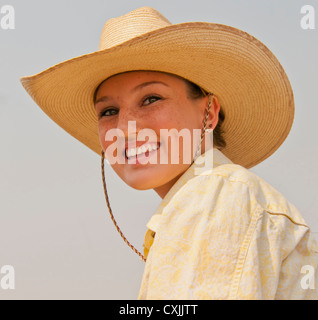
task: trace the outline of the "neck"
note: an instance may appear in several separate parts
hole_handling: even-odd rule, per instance
[[[181,173],[173,179],[167,183],[158,187],[154,188],[153,190],[163,199],[170,190],[172,187],[182,175],[184,173]]]

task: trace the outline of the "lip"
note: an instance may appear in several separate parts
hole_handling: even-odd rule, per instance
[[[160,142],[152,142],[157,143],[158,148],[149,152],[150,151],[148,151],[139,155],[135,155],[134,157],[131,157],[128,159],[126,151],[127,151],[129,145],[126,142],[126,146],[124,151],[124,155],[126,160],[134,160],[135,158],[135,163],[128,163],[134,165],[139,164],[143,164],[138,161],[138,159],[143,160],[141,159],[145,158],[149,159],[153,153],[154,154],[157,153],[157,152],[161,146],[161,144]],[[139,147],[147,143],[147,142],[141,142],[134,144],[130,144],[130,147]],[[148,153],[146,158],[146,153]],[[151,141],[149,143],[152,143]]]

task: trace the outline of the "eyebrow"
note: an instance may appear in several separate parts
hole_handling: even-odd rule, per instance
[[[165,87],[169,87],[166,83],[159,81],[150,81],[148,82],[147,82],[140,84],[133,89],[132,88],[132,92],[134,92],[138,90],[140,90],[145,87],[154,84],[161,84],[167,86]],[[110,100],[110,97],[106,96],[104,96],[95,101],[95,105],[100,102],[104,102],[105,101]]]

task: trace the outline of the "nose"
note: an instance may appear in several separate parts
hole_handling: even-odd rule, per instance
[[[125,111],[127,110],[118,113],[117,129],[126,140],[131,138],[130,137],[130,136],[136,134],[140,128],[139,129],[140,119],[135,115],[137,114],[130,111]]]
[[[143,113],[138,114],[138,109],[134,112],[127,111],[125,114],[123,111],[121,115],[119,111],[117,122],[117,131],[120,135],[118,141],[121,149],[122,145],[124,150],[127,142],[129,146],[130,145],[134,145],[136,143],[137,146],[142,144],[146,141],[159,141],[156,133],[149,125],[149,119],[142,114]]]

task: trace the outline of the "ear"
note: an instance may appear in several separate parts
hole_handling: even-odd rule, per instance
[[[213,94],[214,95],[210,94],[207,96],[206,105],[206,111],[208,108],[210,100],[211,102],[211,106],[209,110],[209,115],[207,121],[206,128],[209,129],[215,129],[215,128],[217,125],[219,119],[220,103],[217,97]],[[212,127],[211,125],[212,123]]]

